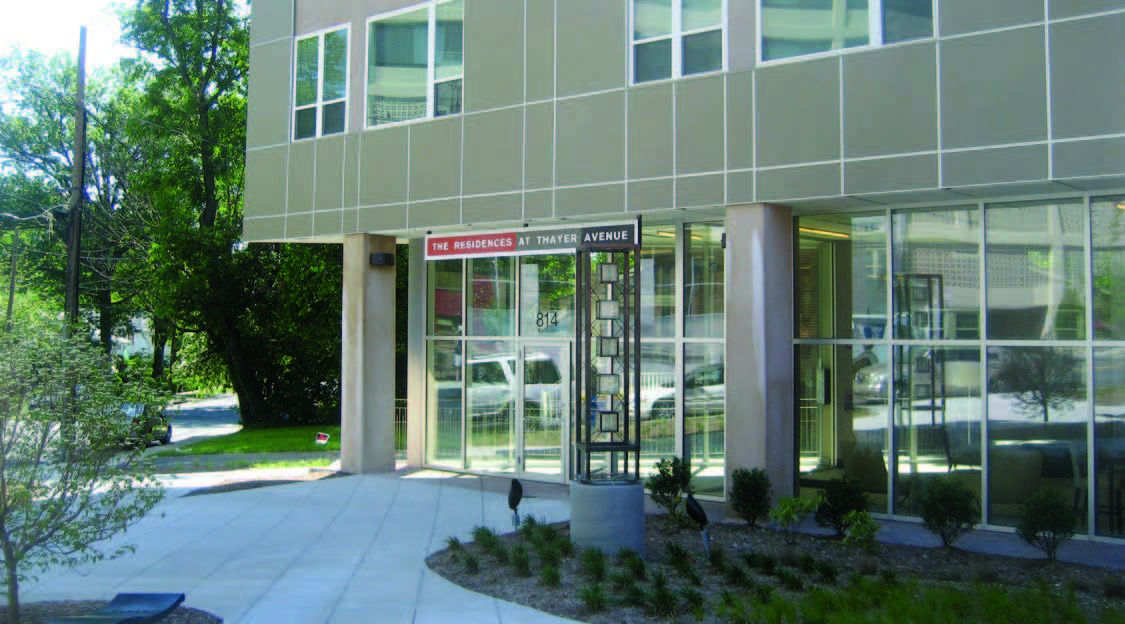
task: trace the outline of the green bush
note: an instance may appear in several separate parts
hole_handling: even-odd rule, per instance
[[[767,515],[771,507],[772,488],[767,470],[757,468],[749,469],[739,468],[732,473],[731,486],[729,496],[731,508],[752,527],[758,527],[758,520]]]
[[[630,577],[638,581],[647,579],[647,568],[645,562],[636,551],[629,549],[623,549],[618,553],[618,557]]]
[[[462,556],[462,561],[465,571],[470,574],[477,574],[480,570],[480,564],[477,556],[468,552],[464,552]]]
[[[551,588],[557,587],[561,585],[561,571],[554,565],[547,563],[542,568],[540,576],[540,583],[546,587]]]
[[[510,555],[510,560],[517,577],[528,577],[531,575],[530,564],[530,558],[528,550],[525,545],[519,544],[512,548]]]
[[[640,607],[645,604],[647,597],[643,589],[635,582],[631,581],[623,587],[619,599],[624,606],[633,607]]]
[[[1044,551],[1050,561],[1055,561],[1057,549],[1074,535],[1077,518],[1071,503],[1058,491],[1051,489],[1042,489],[1027,499],[1021,507],[1020,514],[1016,529],[1019,536],[1030,545]]]
[[[978,501],[966,485],[953,476],[944,476],[933,479],[927,484],[920,497],[919,505],[924,528],[938,536],[941,540],[944,547],[948,547],[971,530],[980,520],[981,513]]]
[[[692,492],[690,468],[687,463],[678,457],[665,457],[655,464],[656,471],[646,481],[646,486],[649,490],[653,501],[667,510],[673,518],[678,520],[682,513],[681,507],[684,503],[686,495]]]
[[[791,531],[798,527],[805,518],[816,511],[821,503],[822,497],[819,496],[815,498],[785,497],[781,498],[769,513],[771,519],[778,523],[784,532],[786,541],[791,541],[790,535]]]
[[[607,598],[600,584],[594,583],[583,588],[580,593],[580,598],[588,614],[589,613],[597,613],[605,610],[607,603]]]
[[[869,512],[865,510],[852,510],[845,516],[844,521],[847,526],[847,533],[844,539],[845,543],[859,546],[869,552],[874,550],[879,546],[876,537],[878,532],[881,528],[880,524],[872,518]]]
[[[815,513],[815,520],[818,526],[831,528],[835,531],[837,536],[842,537],[846,535],[849,524],[845,519],[849,512],[866,510],[868,506],[868,498],[867,493],[860,481],[845,476],[841,478],[828,481],[825,488],[821,492],[823,499],[818,506]]]
[[[591,547],[583,550],[581,554],[581,566],[583,573],[593,581],[600,582],[605,580],[607,572],[607,566],[605,554],[599,549]]]

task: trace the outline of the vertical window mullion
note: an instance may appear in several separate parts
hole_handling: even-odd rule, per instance
[[[869,0],[869,45],[878,46],[883,45],[883,0]]]
[[[683,0],[673,0],[672,13],[671,38],[672,56],[672,78],[679,78],[683,75],[682,68],[683,61],[682,56],[683,23],[682,18]]]
[[[435,3],[430,5],[428,15],[428,49],[427,72],[427,117],[431,118],[435,116],[435,99],[434,97],[436,73],[436,17],[437,5]]]
[[[324,73],[325,62],[324,58],[325,48],[325,33],[322,33],[317,36],[318,42],[317,83],[316,103],[313,106],[316,119],[316,131],[314,136],[318,137],[322,136],[323,130],[322,126],[323,108]]]

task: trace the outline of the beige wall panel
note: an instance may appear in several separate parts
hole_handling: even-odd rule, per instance
[[[556,203],[556,216],[577,216],[603,214],[614,216],[625,211],[625,184],[620,184],[562,189],[557,190]]]
[[[245,218],[270,215],[281,215],[285,213],[287,184],[281,182],[288,176],[288,164],[289,146],[281,146],[273,148],[248,151],[246,155],[245,171],[246,179],[244,214]]]

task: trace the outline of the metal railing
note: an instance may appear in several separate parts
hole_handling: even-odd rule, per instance
[[[395,399],[394,423],[395,447],[395,452],[396,460],[405,460],[407,451],[407,399]]]

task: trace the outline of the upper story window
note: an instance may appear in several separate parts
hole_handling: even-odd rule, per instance
[[[294,140],[345,132],[346,125],[349,27],[345,27],[319,32],[296,40],[293,136]]]
[[[725,0],[632,0],[632,75],[634,83],[673,78],[724,69],[724,37]]]
[[[760,47],[758,60],[765,62],[856,47],[865,47],[933,37],[932,0],[759,0]]]
[[[368,127],[459,113],[462,109],[464,0],[443,0],[373,18],[368,22],[368,54],[366,108],[366,123]]]

